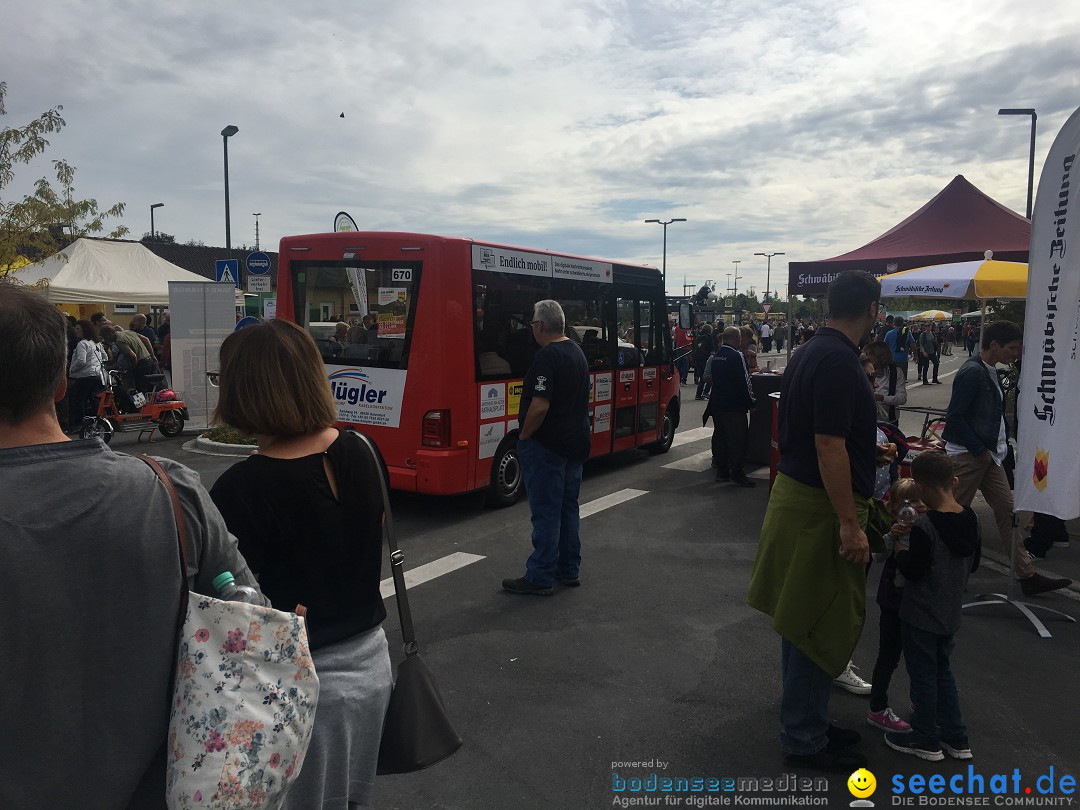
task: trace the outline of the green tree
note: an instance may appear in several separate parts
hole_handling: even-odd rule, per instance
[[[157,243],[176,244],[175,236],[158,230],[155,235],[149,232],[145,232],[141,238],[140,241],[147,244]]]
[[[44,177],[36,182],[33,193],[18,201],[7,201],[2,196],[3,190],[13,181],[16,164],[27,164],[45,151],[49,144],[46,135],[57,132],[66,124],[60,113],[62,106],[57,105],[24,126],[0,128],[0,279],[17,266],[23,257],[39,259],[51,254],[77,238],[104,232],[106,218],[122,216],[126,204],[120,202],[102,211],[95,199],[76,199],[74,187],[75,167],[64,160],[52,160],[57,187]],[[7,87],[6,83],[0,82],[0,116],[6,114],[4,103]],[[108,238],[118,238],[129,232],[126,227],[118,226],[108,234]]]

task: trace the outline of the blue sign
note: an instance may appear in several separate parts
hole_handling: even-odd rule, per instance
[[[216,260],[216,280],[219,282],[230,283],[239,288],[238,260],[234,259],[226,259],[222,260]]]
[[[237,321],[234,331],[238,331],[243,328],[260,324],[260,320],[256,317],[252,316],[247,316]]]
[[[269,256],[263,252],[251,252],[246,259],[246,267],[249,273],[253,275],[263,275],[269,273],[271,268],[271,264]]]

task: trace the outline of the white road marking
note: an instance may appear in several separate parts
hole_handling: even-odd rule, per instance
[[[949,377],[957,373],[959,369],[957,369],[952,371],[945,373],[939,375],[938,379]],[[909,389],[922,386],[923,384],[921,380],[908,384],[907,387]]]
[[[672,442],[672,447],[675,447],[701,440],[706,438],[710,438],[714,430],[710,427],[704,427],[700,428],[696,428],[683,431],[676,434]]]
[[[468,565],[483,560],[484,556],[462,552],[456,552],[447,556],[409,570],[405,571],[404,576],[407,589],[414,587]],[[382,580],[380,584],[381,595],[384,600],[395,593],[393,577]]]
[[[633,489],[623,489],[581,505],[579,509],[580,518],[584,518],[646,494],[648,491]]]
[[[675,469],[696,472],[703,472],[711,467],[712,455],[711,449],[707,450],[667,464],[662,465],[662,469]],[[712,431],[708,431],[710,436]]]

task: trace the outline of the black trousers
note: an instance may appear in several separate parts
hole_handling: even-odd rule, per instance
[[[729,472],[734,475],[743,474],[749,429],[746,412],[713,412],[714,431],[711,442],[713,462],[719,472]]]
[[[936,353],[927,357],[920,355],[918,363],[920,376],[923,383],[928,383],[927,376],[929,370],[929,366],[933,365],[933,375],[932,380],[937,381],[940,362],[940,356]]]
[[[1045,555],[1055,542],[1068,542],[1069,538],[1065,522],[1054,516],[1035,512],[1033,516],[1033,524],[1028,544],[1032,549]]]
[[[898,666],[903,649],[899,611],[881,607],[879,621],[879,650],[872,676],[872,687],[870,697],[870,710],[876,712],[884,711],[889,705],[887,692],[893,675]]]

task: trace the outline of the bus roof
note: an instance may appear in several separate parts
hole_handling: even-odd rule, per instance
[[[608,264],[652,270],[659,272],[658,268],[652,265],[565,252],[458,236],[447,236],[410,232],[344,231],[307,234],[283,237],[280,241],[279,254],[284,254],[290,247],[315,242],[345,243],[343,249],[350,246],[361,247],[363,239],[377,239],[381,241],[447,242],[460,242],[519,251],[545,254],[562,257],[608,263]]]

